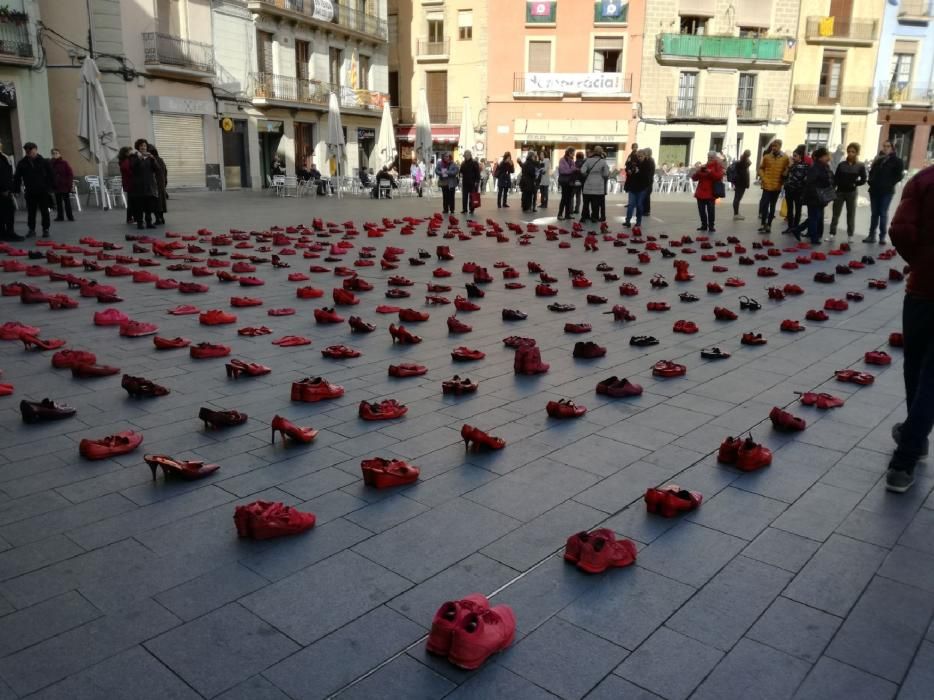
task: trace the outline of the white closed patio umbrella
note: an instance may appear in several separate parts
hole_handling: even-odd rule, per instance
[[[836,103],[834,107],[828,140],[828,149],[832,152],[842,145],[842,112],[840,104]]]
[[[81,65],[81,96],[79,113],[78,134],[81,154],[87,159],[98,163],[99,190],[99,199],[105,208],[110,208],[104,177],[104,164],[116,157],[118,152],[117,137],[100,81],[100,72],[94,60],[88,56]]]
[[[394,127],[393,128],[389,101],[384,104],[375,151],[376,149],[376,167],[381,168],[384,166],[391,165],[395,159],[397,154]]]
[[[462,157],[465,150],[472,150],[476,141],[476,136],[474,128],[469,98],[465,96],[460,129],[458,144],[459,149]]]
[[[738,157],[736,143],[737,145],[738,132],[736,108],[731,106],[729,110],[722,150],[727,162],[730,162]]]
[[[433,148],[432,131],[427,99],[426,89],[421,88],[415,118],[415,141],[414,143],[416,158],[425,161],[426,168],[430,168]],[[430,177],[432,173],[426,173],[426,177]]]
[[[332,92],[329,97],[327,144],[328,154],[336,160],[337,194],[341,198],[340,177],[341,163],[344,157],[345,149],[345,140],[344,138],[338,96]]]

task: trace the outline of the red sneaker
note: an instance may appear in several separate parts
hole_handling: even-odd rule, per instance
[[[644,496],[647,512],[656,513],[665,517],[673,517],[681,513],[692,511],[699,507],[703,500],[703,496],[698,492],[686,490],[675,484],[671,484],[663,487],[647,489]]]
[[[237,319],[236,315],[219,310],[209,310],[199,315],[199,322],[203,325],[218,325],[235,323]]]
[[[891,364],[891,356],[887,353],[883,351],[870,351],[865,354],[864,359],[867,364],[884,366]]]
[[[127,431],[95,440],[86,438],[81,440],[79,444],[79,454],[87,460],[99,460],[130,453],[138,447],[143,441],[143,435],[132,431]]]
[[[129,317],[120,310],[111,308],[103,311],[95,312],[93,319],[96,326],[118,326],[129,321]]]
[[[428,370],[426,366],[410,363],[405,363],[397,365],[390,365],[388,369],[388,375],[399,378],[422,376],[426,374]]]
[[[769,415],[771,421],[775,429],[784,432],[799,432],[806,429],[806,422],[801,418],[795,416],[789,412],[774,406]]]
[[[613,537],[597,536],[588,537],[582,544],[577,567],[585,572],[594,574],[604,572],[607,568],[629,566],[635,562],[637,553],[635,544],[627,539],[617,540]]]
[[[389,460],[380,458],[373,458],[361,461],[361,468],[365,484],[380,489],[409,484],[414,482],[418,479],[420,472],[418,468],[400,459]]]
[[[737,466],[740,470],[748,472],[757,470],[764,467],[769,466],[772,462],[772,452],[768,449],[756,443],[749,436],[739,448]]]
[[[426,647],[428,652],[440,656],[447,656],[450,652],[454,631],[463,621],[466,616],[489,609],[489,600],[481,594],[473,593],[460,600],[446,602],[439,608],[434,617]]]
[[[555,418],[576,418],[585,414],[587,410],[586,407],[578,406],[572,401],[564,399],[557,401],[549,401],[546,405],[546,411],[549,416]]]
[[[512,609],[505,604],[480,612],[472,612],[465,616],[454,629],[451,646],[448,659],[457,666],[469,670],[479,668],[492,655],[509,647],[514,639],[516,623]]]

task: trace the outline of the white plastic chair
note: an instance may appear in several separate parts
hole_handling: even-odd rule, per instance
[[[109,198],[106,192],[102,190],[100,180],[98,176],[85,176],[85,181],[88,186],[88,194],[86,200],[86,204],[89,203],[91,196],[95,196],[99,207],[103,206],[102,203],[102,197],[106,202],[109,208]]]
[[[123,190],[122,181],[122,177],[112,177],[106,181],[106,191],[113,203],[120,201],[125,209],[127,208],[127,201],[125,192]]]
[[[76,181],[73,181],[72,189],[69,196],[74,199],[74,204],[79,214],[82,210],[79,194]]]
[[[281,192],[282,196],[286,197],[295,196],[298,194],[298,181],[296,176],[285,176],[282,183]],[[289,194],[291,192],[294,194]]]
[[[285,176],[278,175],[272,177],[270,185],[277,197],[278,196],[283,196],[283,192],[285,187]]]

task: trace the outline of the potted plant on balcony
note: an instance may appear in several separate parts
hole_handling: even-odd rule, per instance
[[[25,25],[28,21],[28,13],[21,11],[12,9],[7,5],[2,5],[0,8],[0,22],[9,23],[19,25]]]

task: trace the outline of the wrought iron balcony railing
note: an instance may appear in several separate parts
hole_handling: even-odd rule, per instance
[[[773,110],[773,100],[757,100],[736,102],[700,99],[696,100],[688,100],[676,97],[667,97],[667,113],[668,120],[726,122],[732,109],[736,111],[738,121],[767,121],[771,119]]]
[[[793,98],[793,106],[811,107],[815,106],[822,107],[832,107],[839,103],[844,108],[862,109],[872,107],[874,99],[874,89],[868,88],[841,91],[835,95],[830,95],[816,86],[794,87]]]
[[[433,108],[429,105],[429,118],[432,125],[459,125],[462,117],[462,111],[453,111]],[[399,119],[400,123],[409,124],[414,124],[416,120],[416,110],[408,108],[401,108]]]
[[[328,3],[318,3],[313,0],[247,0],[248,9],[255,11],[276,13],[286,17],[302,16],[305,21],[323,26],[336,25],[349,31],[386,41],[388,37],[388,25],[387,20],[376,15],[363,12],[349,5],[333,0]]]
[[[33,47],[30,38],[29,28],[27,23],[0,22],[0,64],[10,59],[10,62],[22,63],[27,59],[32,59],[34,55]]]
[[[870,43],[878,37],[878,21],[873,19],[854,19],[834,17],[832,22],[827,21],[831,18],[811,16],[807,18],[806,31],[806,37],[808,41],[833,40],[840,42]]]
[[[416,53],[417,57],[421,58],[426,57],[440,57],[449,55],[450,47],[450,38],[445,38],[438,41],[423,39],[417,40]]]
[[[177,67],[208,74],[214,74],[215,66],[213,45],[189,40],[179,37],[162,33],[149,32],[142,34],[145,54],[145,64],[150,65],[163,65]]]
[[[342,108],[380,112],[388,98],[388,94],[362,89],[354,89],[349,87],[310,79],[306,79],[269,73],[251,73],[252,93],[254,99],[295,103],[327,108],[330,94],[337,94]]]

